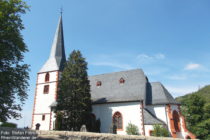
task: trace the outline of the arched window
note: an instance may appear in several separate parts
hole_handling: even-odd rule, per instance
[[[174,109],[173,114],[174,125],[176,132],[180,132],[180,121],[178,112],[175,110]]]
[[[48,82],[50,78],[50,77],[49,73],[46,73],[45,78],[45,82]]]
[[[117,128],[117,130],[122,130],[123,128],[123,121],[122,116],[120,112],[115,112],[113,116],[113,123]]]
[[[125,83],[125,80],[122,78],[120,78],[119,83],[121,84]]]

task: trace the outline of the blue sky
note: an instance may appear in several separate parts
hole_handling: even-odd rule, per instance
[[[25,126],[30,126],[31,122],[31,118],[36,79],[37,73],[48,58],[52,42],[60,14],[60,7],[63,7],[63,16],[64,34],[66,54],[67,58],[73,49],[80,50],[88,63],[88,74],[92,75],[120,71],[131,69],[142,68],[150,81],[159,81],[163,83],[167,89],[171,92],[174,97],[195,91],[199,88],[210,83],[210,1],[205,0],[201,1],[195,0],[177,0],[175,1],[169,0],[99,0],[32,0],[27,2],[31,7],[29,12],[23,16],[23,22],[26,28],[22,33],[29,50],[25,57],[25,62],[31,65],[30,78],[30,85],[28,93],[29,97],[22,112],[23,119],[17,121],[11,120],[17,123],[20,127]]]

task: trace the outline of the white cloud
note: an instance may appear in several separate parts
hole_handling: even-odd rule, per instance
[[[139,54],[137,57],[138,61],[145,62],[149,62],[157,60],[161,60],[165,59],[165,55],[161,53],[157,53],[159,54],[151,55],[143,54]]]
[[[145,54],[139,54],[137,57],[137,59],[144,60],[150,60],[154,58]]]
[[[165,59],[165,55],[161,53],[159,53],[152,55],[142,54],[136,55],[138,56],[133,55],[121,54],[113,55],[101,54],[97,56],[97,60],[93,60],[90,64],[90,65],[97,66],[104,66],[116,68],[124,70],[133,69],[139,66],[139,64],[154,62],[155,61]],[[123,61],[124,60],[126,61]]]
[[[165,55],[160,53],[161,54],[156,54],[155,57],[157,59],[165,59]]]
[[[125,69],[123,70],[133,69],[133,67],[131,65],[125,64],[114,62],[94,62],[96,63],[91,63],[91,65],[100,66],[108,66],[116,68]]]
[[[202,68],[202,65],[194,63],[190,63],[186,65],[184,69],[185,70],[196,70]]]

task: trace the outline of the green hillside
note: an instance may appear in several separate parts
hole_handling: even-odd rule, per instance
[[[184,116],[186,120],[187,127],[191,132],[197,136],[197,138],[206,140],[210,140],[210,85],[209,85],[202,88],[196,92],[182,96],[175,99],[182,104],[181,109],[182,113]]]
[[[176,100],[181,103],[192,95],[195,94],[199,96],[205,100],[206,102],[210,102],[210,85],[206,86],[202,88],[196,92],[184,95],[184,96],[177,97]]]

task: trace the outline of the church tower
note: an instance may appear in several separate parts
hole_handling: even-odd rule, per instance
[[[46,130],[52,130],[53,128],[53,122],[55,119],[50,107],[52,103],[56,101],[57,95],[58,83],[61,73],[62,72],[64,68],[64,64],[66,60],[65,54],[64,43],[63,29],[62,20],[62,16],[61,14],[56,31],[51,49],[50,55],[48,59],[39,72],[38,71],[37,78],[36,87],[35,91],[34,104],[32,118],[32,124],[31,128],[33,129]]]

